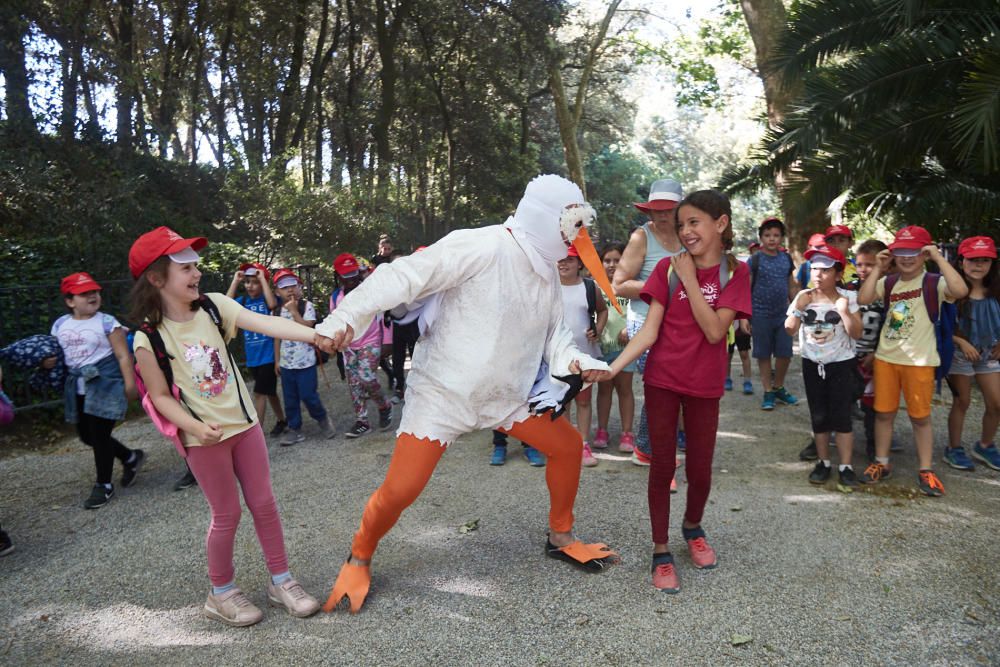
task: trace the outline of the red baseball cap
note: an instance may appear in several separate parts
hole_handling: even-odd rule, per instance
[[[997,252],[995,243],[992,238],[985,236],[976,236],[965,239],[959,244],[958,253],[961,257],[968,259],[979,258],[986,258],[997,259]]]
[[[751,242],[748,246],[748,250],[753,251],[753,250],[761,248],[761,243],[754,241],[755,242]]]
[[[297,275],[291,270],[287,268],[281,268],[276,271],[273,277],[274,282],[276,287],[287,287],[293,284],[301,284],[301,281]],[[294,279],[295,283],[290,283],[284,279],[289,278]]]
[[[807,249],[826,245],[824,235],[819,233],[814,233],[816,234],[811,235],[807,243],[808,247]]]
[[[208,242],[205,237],[184,238],[171,229],[165,226],[161,226],[140,236],[133,244],[130,250],[128,259],[130,271],[133,277],[137,279],[154,261],[165,255],[171,255],[189,249],[196,251],[205,247]]]
[[[265,280],[270,280],[271,277],[270,273],[266,267],[259,263],[244,263],[239,266],[241,272],[242,270],[246,276],[253,276],[258,273],[262,274]]]
[[[580,256],[578,251],[575,247],[571,245],[567,250],[567,256],[570,257],[574,257],[579,258]]]
[[[359,274],[360,266],[355,256],[349,253],[342,253],[334,259],[334,268],[337,274],[343,278],[350,278],[355,277]]]
[[[804,254],[805,259],[810,260],[813,267],[820,268],[828,268],[831,264],[815,258],[822,257],[832,261],[833,264],[839,264],[844,268],[847,262],[845,257],[841,251],[830,246],[824,245],[809,248]]]
[[[77,272],[63,278],[61,282],[60,290],[62,294],[76,295],[88,292],[102,289],[98,283],[86,272]]]
[[[853,239],[853,233],[851,229],[844,225],[835,225],[828,227],[824,235],[824,241],[834,236],[844,236]]]
[[[890,251],[901,250],[922,250],[925,246],[933,244],[933,240],[927,230],[919,226],[906,226],[896,232],[894,240],[888,246]]]

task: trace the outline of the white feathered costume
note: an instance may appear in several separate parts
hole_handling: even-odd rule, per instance
[[[506,428],[529,417],[529,398],[543,360],[554,377],[570,375],[570,364],[577,360],[582,371],[609,367],[579,350],[563,321],[563,305],[556,262],[567,256],[567,242],[575,240],[583,222],[594,215],[577,186],[559,176],[545,175],[530,181],[514,215],[501,225],[455,231],[420,252],[383,265],[342,301],[335,311],[315,328],[321,336],[332,337],[348,325],[356,332],[365,331],[376,314],[403,304],[423,303],[422,336],[413,354],[402,418],[397,432],[448,444],[464,433],[482,429]]]

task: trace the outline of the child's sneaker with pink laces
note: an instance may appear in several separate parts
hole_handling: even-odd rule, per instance
[[[582,460],[582,465],[586,467],[593,467],[597,465],[598,461],[594,456],[588,442],[584,441],[583,445]]]
[[[690,556],[695,567],[699,569],[711,569],[717,566],[717,559],[715,551],[707,543],[705,533],[703,529],[700,527],[689,529],[682,527],[682,533],[684,538],[688,545]]]
[[[606,429],[598,428],[595,438],[592,445],[593,449],[606,449],[609,442],[609,434]]]
[[[630,453],[634,451],[634,437],[632,432],[623,432],[620,437],[618,448],[619,452]]]
[[[653,555],[652,572],[652,582],[654,587],[665,593],[674,594],[680,592],[680,586],[674,563],[672,554],[667,553]]]

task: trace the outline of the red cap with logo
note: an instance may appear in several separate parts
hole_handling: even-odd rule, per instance
[[[263,275],[264,280],[270,280],[271,276],[270,273],[266,267],[259,263],[243,263],[240,267],[240,271],[243,271],[246,276],[254,276],[258,274]]]
[[[174,254],[189,248],[194,251],[204,248],[208,242],[205,237],[184,238],[171,229],[165,226],[161,226],[139,237],[133,244],[130,250],[128,259],[130,271],[133,277],[137,279],[152,263],[162,256]]]
[[[899,249],[902,250],[922,250],[925,246],[933,244],[933,240],[927,230],[919,226],[906,226],[896,232],[893,242],[888,245],[890,251]]]
[[[60,289],[61,293],[65,295],[76,295],[88,292],[102,289],[98,283],[86,272],[78,272],[62,278]]]
[[[334,259],[334,267],[337,274],[343,278],[351,278],[359,275],[359,264],[355,256],[349,253],[342,253]]]
[[[825,245],[825,241],[824,234],[816,233],[811,235],[809,239],[807,244],[809,248],[819,247]]]
[[[824,262],[816,262],[814,258],[818,256],[825,257],[840,265],[845,268],[847,262],[843,253],[839,250],[831,246],[823,245],[809,248],[804,254],[805,259],[810,260],[813,266],[823,267],[818,266]]]
[[[844,236],[853,239],[853,233],[851,229],[844,225],[834,225],[829,227],[828,227],[824,235],[824,240],[827,240],[834,236]]]
[[[291,269],[285,268],[281,268],[276,271],[273,278],[276,287],[282,288],[297,284],[301,284],[301,280],[299,278]]]
[[[976,236],[965,239],[961,242],[958,248],[958,254],[965,259],[986,258],[997,259],[997,252],[995,243],[992,238],[985,236]]]

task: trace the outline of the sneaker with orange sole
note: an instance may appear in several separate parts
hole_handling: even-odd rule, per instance
[[[673,559],[672,554],[668,553],[662,554],[654,554],[652,565],[652,582],[653,586],[662,592],[670,594],[677,594],[680,590],[680,585]]]
[[[943,485],[938,477],[933,470],[920,470],[918,473],[918,485],[921,492],[928,496],[935,497],[939,497],[945,494],[945,490]]]
[[[876,461],[868,466],[859,478],[860,482],[867,485],[875,484],[890,477],[892,473],[892,469],[889,465],[880,463]]]
[[[707,543],[704,530],[700,527],[689,529],[682,527],[682,534],[688,546],[691,559],[695,567],[699,569],[711,569],[716,567],[717,563],[717,559],[715,551]]]
[[[647,467],[651,465],[651,458],[643,453],[638,449],[634,449],[632,453],[631,460],[634,465],[642,467]]]

